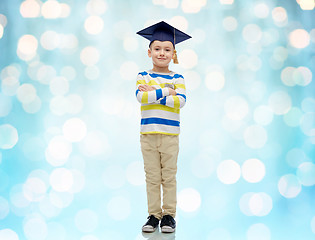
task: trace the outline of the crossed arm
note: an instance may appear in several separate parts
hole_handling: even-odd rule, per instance
[[[141,91],[146,92],[156,90],[155,88],[146,84],[141,84],[143,85],[139,85],[138,89]],[[174,95],[174,96],[176,95],[176,91],[174,89],[170,88],[168,88],[169,92],[170,95]]]

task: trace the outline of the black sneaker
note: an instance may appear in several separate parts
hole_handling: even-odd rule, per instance
[[[148,217],[148,220],[142,228],[143,233],[144,232],[148,232],[151,233],[155,231],[158,226],[159,222],[159,220],[157,218],[152,215]]]
[[[160,228],[161,226],[161,232],[164,233],[173,233],[175,230],[176,226],[176,222],[173,217],[169,215],[165,215],[165,217],[164,215],[161,221]]]

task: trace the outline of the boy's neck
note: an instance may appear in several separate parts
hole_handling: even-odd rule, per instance
[[[164,73],[170,73],[171,72],[168,67],[159,67],[154,65],[152,69],[153,72]]]

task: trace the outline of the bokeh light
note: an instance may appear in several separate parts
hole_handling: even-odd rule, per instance
[[[0,1],[0,240],[44,240],[159,239],[211,239],[226,240],[315,239],[315,220],[313,199],[315,182],[314,146],[315,142],[314,53],[315,41],[314,0],[283,1],[187,0],[116,1],[102,0],[74,1],[47,0]],[[140,107],[134,96],[137,73],[152,68],[152,61],[147,55],[148,41],[138,36],[136,32],[161,20],[166,21],[192,36],[190,40],[176,45],[179,64],[170,63],[169,69],[185,77],[187,101],[181,112],[180,152],[178,156],[176,234],[164,235],[159,231],[151,235],[141,234],[141,228],[147,217],[147,207],[145,177],[139,139]]]

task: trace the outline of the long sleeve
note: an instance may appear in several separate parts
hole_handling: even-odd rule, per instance
[[[141,74],[138,74],[136,88],[136,94],[137,100],[141,103],[145,104],[154,103],[164,98],[165,97],[169,96],[169,91],[167,87],[162,88],[158,88],[155,90],[145,92],[138,90],[139,85],[143,84],[147,84],[151,86],[155,86],[150,82],[148,83],[143,79]]]
[[[160,104],[173,108],[178,109],[182,108],[185,105],[186,101],[186,91],[185,82],[183,77],[181,77],[176,80],[174,85],[175,85],[176,96],[170,95],[171,96],[167,96],[160,100]]]

